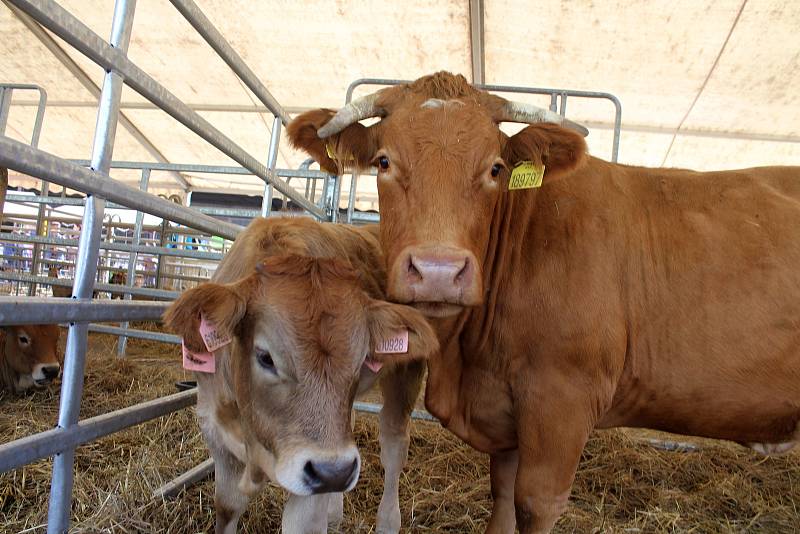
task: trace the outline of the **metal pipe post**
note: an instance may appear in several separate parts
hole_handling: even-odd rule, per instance
[[[129,254],[126,281],[126,285],[129,289],[134,286],[136,277],[136,265],[138,258],[138,253],[134,250]],[[132,241],[132,245],[136,246],[140,245],[144,213],[138,210],[136,217]],[[151,170],[143,168],[139,186],[143,193],[147,191]],[[119,358],[125,356],[128,337],[121,335],[118,339],[117,354]],[[130,293],[124,293],[124,300],[132,300],[132,294]],[[126,329],[129,327],[129,321],[124,321],[120,326]]]
[[[31,138],[31,146],[35,148],[38,146],[47,98],[47,94],[43,88],[37,88],[40,94],[35,121]],[[44,223],[47,210],[46,204],[40,204],[38,208],[36,231],[36,235],[45,236],[49,235],[49,224],[45,228]],[[46,248],[38,245],[34,243],[32,255],[31,274],[38,274],[40,258]],[[49,196],[49,182],[43,179],[41,182],[41,195],[45,197]],[[35,296],[36,292],[36,284],[29,285],[29,296]]]
[[[347,210],[346,215],[346,224],[352,224],[353,214],[355,207],[358,179],[358,173],[355,169],[351,174],[351,180],[350,187]]]
[[[12,97],[13,89],[8,87],[0,87],[0,135],[5,135],[5,131],[8,119]]]
[[[88,323],[73,323],[69,327],[61,392],[58,428],[69,429],[78,423],[88,340]],[[113,71],[106,71],[99,103],[97,121],[92,153],[92,169],[108,175],[110,169],[123,84],[123,77]],[[73,298],[91,298],[96,277],[99,245],[105,201],[91,194],[87,199],[79,245]],[[68,531],[71,507],[74,470],[74,448],[70,448],[54,456],[48,516],[48,534],[59,534]],[[116,0],[111,33],[110,44],[124,55],[127,51],[131,33],[136,0]]]
[[[269,147],[267,162],[268,172],[274,177],[277,162],[278,148],[280,143],[281,127],[281,121],[279,117],[275,116],[273,122]],[[262,201],[261,216],[265,217],[269,216],[272,207],[273,189],[272,183],[268,182],[265,186],[264,193]]]

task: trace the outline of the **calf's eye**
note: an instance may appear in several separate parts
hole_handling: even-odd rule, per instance
[[[24,345],[28,345],[30,342],[29,338],[27,336],[21,335],[18,337],[20,344]]]
[[[388,170],[389,166],[390,166],[389,159],[385,156],[381,156],[378,160],[378,165],[380,170],[384,171]]]
[[[273,360],[270,353],[268,351],[258,350],[256,352],[256,358],[259,365],[266,370],[275,373],[276,371]]]
[[[502,170],[503,169],[503,165],[498,163],[494,164],[491,170],[491,175],[492,177],[497,178]]]

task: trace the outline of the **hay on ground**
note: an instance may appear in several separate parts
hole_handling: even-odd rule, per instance
[[[643,442],[637,430],[596,431],[585,449],[568,510],[556,526],[555,532],[673,533],[796,532],[800,521],[800,453],[767,459],[735,445],[706,440],[698,452],[673,452],[656,449]],[[178,412],[79,448],[76,454],[76,472],[72,516],[76,532],[141,532],[188,533],[213,531],[213,480],[208,480],[186,490],[172,501],[152,500],[151,495],[161,485],[207,458],[191,409]],[[491,509],[487,457],[467,447],[434,423],[414,422],[409,462],[402,476],[400,493],[404,532],[483,532]],[[116,359],[113,336],[92,335],[81,415],[82,419],[174,392],[174,381],[188,378],[180,368],[176,347],[133,340],[129,358]],[[3,519],[3,532],[45,532],[51,460],[43,460],[0,476],[0,515]],[[355,490],[346,496],[343,532],[374,532],[374,520],[382,490],[382,473],[379,461],[376,417],[359,414],[355,429],[364,464],[361,478]],[[59,399],[54,389],[19,398],[0,397],[0,436],[6,441],[53,427]],[[240,525],[240,532],[278,532],[284,492],[272,485],[252,502]]]

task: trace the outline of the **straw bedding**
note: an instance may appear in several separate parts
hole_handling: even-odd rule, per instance
[[[655,434],[629,430],[594,432],[583,456],[568,509],[554,531],[563,533],[758,532],[791,533],[800,530],[800,453],[766,458],[729,443],[691,439],[702,447],[694,452],[663,451],[646,444],[641,438]],[[72,527],[79,532],[213,532],[213,480],[208,480],[187,490],[171,501],[151,498],[153,491],[167,481],[204,460],[207,456],[191,410],[183,410],[79,448],[77,452]],[[409,462],[401,481],[401,507],[405,532],[483,532],[491,508],[487,457],[468,448],[434,423],[414,422]],[[174,392],[174,381],[188,378],[179,367],[177,348],[132,339],[127,360],[115,358],[115,337],[92,335],[81,416],[85,418]],[[0,476],[0,529],[4,532],[43,532],[46,521],[50,463],[47,459]],[[356,489],[345,497],[345,519],[341,532],[372,532],[382,486],[375,416],[358,414],[355,430],[365,466]],[[55,388],[18,399],[0,395],[0,436],[6,441],[52,427],[57,415],[58,394]],[[240,532],[278,532],[283,492],[272,485],[252,502],[240,525]]]

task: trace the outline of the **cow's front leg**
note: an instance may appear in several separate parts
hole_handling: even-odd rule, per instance
[[[216,534],[236,534],[238,521],[246,508],[250,497],[241,491],[239,485],[244,469],[244,465],[226,451],[218,454],[213,454],[215,473],[215,501],[216,523],[215,530]]]
[[[545,380],[537,380],[536,391],[514,399],[518,403],[518,447],[519,461],[515,483],[514,498],[517,525],[521,534],[545,534],[549,532],[566,507],[581,454],[595,420],[591,407],[599,405],[589,399],[584,391],[576,391],[573,386],[583,381],[575,379],[574,381],[560,380],[550,384]]]
[[[290,494],[284,506],[282,521],[282,534],[326,534],[327,530],[328,502],[330,494],[321,494],[306,496],[301,496]]]
[[[385,475],[384,491],[378,511],[377,522],[377,533],[391,534],[399,532],[401,524],[401,517],[399,503],[399,481],[401,472],[406,463],[410,437],[409,427],[411,414],[419,394],[425,367],[424,362],[416,361],[399,365],[392,369],[387,369],[387,373],[381,378],[381,388],[383,395],[383,407],[380,413],[380,431],[381,461]]]
[[[514,490],[518,461],[518,452],[514,450],[490,455],[490,470],[491,492],[493,500],[493,506],[490,520],[486,530],[487,534],[514,534],[516,526],[514,499]]]

